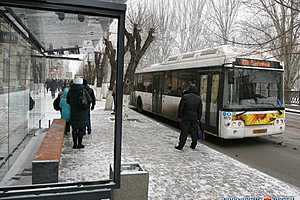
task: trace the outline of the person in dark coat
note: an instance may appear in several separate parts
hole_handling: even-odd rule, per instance
[[[49,86],[51,93],[52,98],[54,99],[55,98],[55,94],[57,89],[57,84],[56,80],[52,79]]]
[[[84,144],[83,146],[82,143],[83,136],[85,132],[85,116],[87,115],[88,109],[84,109],[80,104],[80,94],[81,94],[83,89],[84,89],[83,83],[83,79],[81,78],[76,78],[71,86],[67,95],[67,102],[70,106],[71,110],[70,117],[70,123],[72,128],[73,146],[74,149],[79,148],[84,148]]]
[[[185,145],[187,138],[187,137],[190,133],[192,140],[192,144],[191,142],[190,148],[195,149],[197,144],[197,137],[198,125],[199,125],[202,113],[202,103],[201,98],[197,93],[197,89],[195,85],[191,84],[189,87],[189,89],[185,91],[181,100],[179,104],[178,115],[177,117],[180,124],[181,132],[179,139],[179,143],[175,148],[179,150],[182,150]]]
[[[45,83],[45,86],[48,94],[50,84],[50,80],[48,78]]]
[[[91,125],[90,114],[90,110],[94,110],[95,104],[96,104],[96,100],[95,95],[93,89],[88,86],[88,83],[86,79],[83,79],[83,83],[84,87],[90,96],[92,100],[90,108],[88,110],[86,118],[86,123],[87,133],[90,134],[91,134]]]

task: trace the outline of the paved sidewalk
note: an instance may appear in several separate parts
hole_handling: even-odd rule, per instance
[[[175,150],[174,147],[178,140],[178,132],[132,110],[128,110],[128,119],[123,121],[123,133],[122,162],[138,162],[148,171],[150,176],[149,191],[149,200],[181,200],[222,199],[225,197],[234,196],[242,197],[246,196],[263,197],[267,195],[280,196],[278,195],[300,197],[300,189],[283,182],[237,161],[202,144],[199,143],[195,151],[188,148],[190,142],[189,140],[183,152]],[[109,170],[109,165],[113,163],[113,138],[114,116],[110,114],[110,111],[104,111],[104,102],[99,102],[96,108],[92,113],[92,127],[93,131],[91,135],[87,135],[84,140],[85,149],[75,150],[72,149],[72,140],[71,136],[66,136],[65,143],[60,169],[60,181],[81,181],[105,179],[108,178]]]

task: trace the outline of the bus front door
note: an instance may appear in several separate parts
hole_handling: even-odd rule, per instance
[[[161,76],[159,75],[154,75],[153,78],[153,85],[152,102],[152,111],[155,113],[161,113],[162,105],[162,83],[161,81],[163,80]]]
[[[220,75],[217,73],[210,73],[206,74],[200,75],[200,95],[202,102],[203,105],[202,110],[202,115],[201,122],[203,126],[203,127],[206,131],[207,132],[211,134],[218,135],[218,108],[219,86],[219,79]]]

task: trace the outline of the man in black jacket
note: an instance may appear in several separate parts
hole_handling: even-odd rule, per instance
[[[78,78],[76,79],[75,79],[69,90],[69,91],[67,95],[67,103],[70,104],[71,110],[71,114],[70,123],[72,127],[73,147],[74,149],[78,148],[84,148],[84,144],[83,146],[82,143],[83,136],[85,132],[86,123],[85,118],[87,114],[88,110],[89,109],[83,108],[83,107],[80,103],[80,99],[82,92],[84,89],[83,82],[82,78]]]
[[[86,90],[91,98],[92,102],[91,100],[91,107],[90,105],[87,113],[87,114],[85,118],[87,131],[88,134],[91,134],[91,125],[90,114],[90,110],[94,110],[95,104],[96,104],[96,100],[95,95],[93,89],[88,86],[88,83],[86,79],[83,79],[83,85]]]
[[[181,100],[179,104],[178,115],[178,120],[180,124],[181,129],[181,133],[179,138],[179,142],[178,146],[175,146],[176,149],[181,150],[182,150],[186,142],[188,134],[191,134],[192,142],[190,148],[195,149],[197,144],[197,137],[198,125],[200,122],[202,111],[202,103],[201,98],[198,94],[196,86],[192,83],[189,87],[189,89],[185,91]]]

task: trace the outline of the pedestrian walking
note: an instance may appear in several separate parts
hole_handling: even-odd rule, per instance
[[[192,142],[190,146],[191,149],[195,149],[197,144],[197,136],[198,126],[200,122],[202,111],[202,103],[201,98],[197,93],[197,89],[195,85],[194,84],[190,84],[189,88],[184,93],[179,104],[178,112],[178,116],[177,117],[180,124],[181,131],[178,145],[174,147],[179,150],[182,150],[185,145],[188,136],[190,133],[192,140]]]
[[[86,118],[86,125],[87,133],[90,134],[91,134],[91,125],[90,112],[92,109],[93,111],[96,103],[96,100],[94,92],[92,88],[90,88],[86,79],[83,79],[83,83],[84,87],[88,93],[91,98],[91,105],[87,106],[89,107],[88,110]]]
[[[65,120],[66,124],[65,132],[66,136],[70,131],[70,116],[71,110],[70,106],[67,102],[67,95],[69,91],[69,88],[67,87],[65,87],[63,93],[60,98],[60,103],[59,105],[61,109],[61,118]]]
[[[50,85],[50,80],[48,78],[45,82],[45,85],[47,92],[48,93]]]
[[[52,79],[49,86],[51,93],[52,99],[56,98],[55,97],[55,95],[57,88],[57,84],[56,80]]]
[[[35,102],[29,93],[29,110],[31,111],[34,107],[35,106]]]
[[[116,85],[114,84],[112,92],[113,102],[113,112],[110,114],[115,114],[116,112]]]
[[[84,148],[84,146],[82,143],[83,136],[85,132],[85,126],[86,128],[85,120],[87,113],[89,109],[87,106],[88,102],[85,90],[83,84],[83,79],[81,78],[76,78],[70,88],[67,95],[67,102],[70,106],[71,109],[70,122],[72,128],[73,148],[76,149]]]

